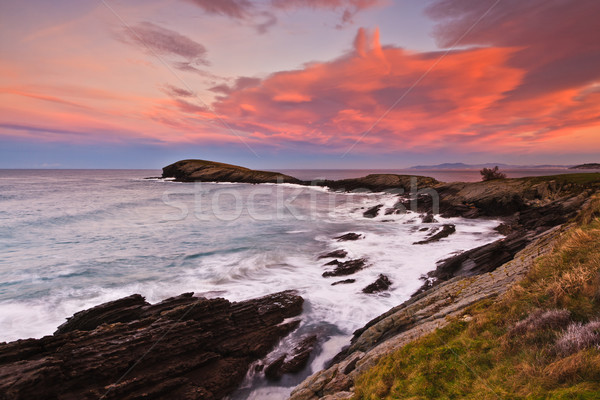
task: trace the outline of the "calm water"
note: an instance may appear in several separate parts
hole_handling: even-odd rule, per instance
[[[249,376],[239,398],[284,399],[291,388],[342,348],[355,329],[408,298],[422,284],[418,277],[435,267],[436,262],[455,252],[479,246],[501,237],[493,230],[498,221],[438,220],[457,224],[457,233],[439,242],[426,245],[412,245],[427,235],[418,229],[425,227],[416,214],[383,216],[368,220],[361,215],[365,208],[377,204],[394,205],[396,199],[392,195],[331,193],[319,188],[306,188],[292,185],[186,184],[142,178],[160,175],[159,171],[137,170],[33,171],[1,170],[0,178],[0,341],[51,334],[64,319],[79,310],[134,293],[140,293],[153,302],[188,291],[205,296],[242,300],[286,289],[296,289],[307,300],[299,334],[318,331],[326,342],[304,372],[297,376],[287,377],[277,386],[268,386],[258,377]],[[346,278],[322,278],[324,260],[317,260],[317,255],[336,249],[346,249],[351,258],[366,257],[370,266],[354,275],[355,284],[331,286],[332,281]],[[394,282],[391,291],[378,295],[365,295],[360,290],[375,280],[382,272]],[[307,179],[317,176],[338,179],[343,172],[305,171],[294,175]],[[355,242],[337,242],[333,238],[348,231],[362,233],[366,238]],[[351,176],[360,176],[373,171],[362,171]]]

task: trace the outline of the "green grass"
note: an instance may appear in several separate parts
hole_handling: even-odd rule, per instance
[[[462,318],[455,319],[449,325],[402,348],[382,359],[379,363],[356,380],[354,399],[558,399],[600,399],[600,351],[593,347],[582,350],[574,354],[564,355],[557,353],[555,344],[563,327],[539,327],[523,333],[515,334],[514,326],[537,310],[567,309],[571,314],[571,320],[584,323],[600,316],[600,219],[600,200],[596,200],[580,214],[577,226],[565,233],[552,253],[538,259],[527,277],[499,299],[482,301],[464,312],[473,318],[467,322]]]

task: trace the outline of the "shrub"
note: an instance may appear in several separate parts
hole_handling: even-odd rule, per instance
[[[568,326],[556,343],[556,349],[558,353],[565,355],[569,355],[588,348],[600,346],[600,320],[593,320],[586,324],[578,323],[574,323]]]
[[[570,321],[570,312],[567,310],[552,309],[554,310],[537,310],[533,312],[526,318],[516,323],[509,333],[512,336],[520,335],[528,332],[532,332],[547,329],[557,329],[566,327]]]
[[[507,177],[506,174],[500,172],[498,166],[493,167],[495,168],[483,168],[480,172],[483,181],[486,181],[498,179],[503,179]]]

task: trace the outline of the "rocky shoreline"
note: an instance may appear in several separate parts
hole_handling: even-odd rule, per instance
[[[304,369],[319,343],[319,335],[310,333],[297,337],[289,350],[272,352],[280,341],[298,328],[304,299],[290,291],[236,303],[221,299],[198,298],[188,293],[151,305],[141,295],[134,295],[76,313],[51,336],[0,344],[0,399],[24,399],[40,397],[40,393],[55,399],[79,398],[134,399],[140,398],[221,399],[236,390],[250,371],[275,381]],[[579,211],[600,188],[600,175],[526,178],[470,183],[443,183],[431,178],[384,174],[337,181],[305,182],[288,175],[199,160],[184,160],[164,168],[162,177],[184,182],[290,183],[322,186],[341,191],[390,191],[399,195],[395,208],[384,209],[382,203],[366,207],[362,217],[370,219],[411,209],[418,212],[424,225],[436,222],[435,217],[500,218],[504,222],[496,229],[504,235],[503,239],[453,256],[441,262],[423,278],[424,284],[409,300],[374,319],[355,332],[349,345],[331,361],[327,369],[317,372],[294,389],[291,398],[295,400],[351,398],[354,379],[389,352],[445,324],[448,316],[460,316],[468,306],[483,299],[499,295],[525,274],[535,258],[549,251],[566,223],[577,216]],[[356,283],[351,275],[371,265],[366,258],[349,259],[344,242],[364,239],[362,233],[348,232],[335,238],[341,247],[314,258],[323,264],[323,279],[331,279],[331,285]],[[451,240],[455,225],[439,224],[426,229],[429,236],[413,245],[422,246],[440,240]],[[374,294],[388,290],[394,283],[383,273],[376,280],[362,289],[363,293]]]
[[[220,399],[237,389],[252,363],[266,356],[283,337],[298,327],[303,303],[303,298],[290,291],[269,295],[261,298],[235,303],[219,298],[214,299],[198,298],[188,293],[153,304],[148,304],[141,295],[133,295],[76,313],[51,336],[0,344],[0,399],[12,400],[40,398],[53,399]],[[295,352],[289,361],[278,369],[282,372],[296,371],[306,364],[310,343],[301,343],[302,349]]]

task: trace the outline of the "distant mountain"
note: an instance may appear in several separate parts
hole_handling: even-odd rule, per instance
[[[585,163],[587,164],[583,164],[570,167],[570,169],[600,169],[600,163]]]
[[[514,165],[499,163],[472,164],[458,163],[442,163],[444,164],[432,165],[427,165],[413,166],[408,169],[417,170],[446,170],[444,169],[453,170],[469,170],[473,169],[492,168],[497,165],[501,169],[566,169],[572,166],[567,165]]]

